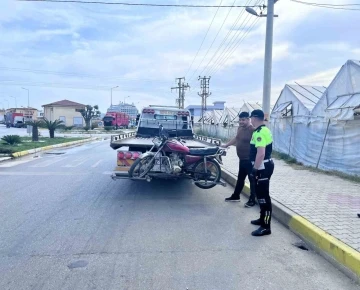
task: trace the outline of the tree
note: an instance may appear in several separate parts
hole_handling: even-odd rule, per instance
[[[32,141],[34,142],[39,141],[39,133],[38,128],[44,126],[44,121],[42,120],[34,120],[26,122],[26,124],[32,126]]]
[[[49,131],[50,138],[54,138],[55,130],[59,128],[63,128],[64,126],[64,122],[58,119],[54,121],[49,121],[48,119],[44,118],[44,127],[48,129]]]
[[[101,111],[100,113],[98,105],[93,106],[89,105],[87,105],[84,110],[83,108],[80,112],[83,117],[85,121],[85,123],[87,128],[91,128],[91,120],[95,117],[100,117]]]

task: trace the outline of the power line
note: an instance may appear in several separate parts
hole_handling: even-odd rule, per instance
[[[194,58],[185,75],[186,76],[190,70],[196,58],[197,57],[200,50],[201,49],[206,37],[207,36],[210,29],[217,14],[219,10],[220,6],[219,6],[214,15],[205,35],[197,52]],[[223,0],[221,0],[220,5],[221,5]],[[235,3],[236,0],[233,2]]]
[[[232,54],[234,50],[244,38],[245,35],[247,31],[243,31],[243,30],[252,18],[250,14],[247,14],[242,22],[238,28],[237,32],[236,32],[230,40],[230,41],[225,48],[222,54],[219,55],[217,59],[213,64],[210,69],[209,72],[217,70]],[[261,3],[261,0],[258,0],[257,3]],[[240,40],[237,39],[240,38]]]
[[[70,0],[18,0],[16,1],[29,2],[42,2],[63,3],[71,3],[92,4],[117,5],[132,6],[158,7],[171,7],[192,8],[229,8],[234,7],[239,8],[254,7],[256,6],[235,5],[237,6],[222,5],[224,6],[212,5],[197,5],[175,4],[165,4],[143,3],[137,3],[119,2],[97,1],[90,1]]]
[[[212,74],[214,75],[218,72],[222,65],[224,66],[236,50],[239,46],[243,40],[244,40],[251,30],[256,24],[260,19],[261,18],[256,18],[247,30],[241,39],[239,39],[239,40],[233,48],[230,54],[224,61],[220,63],[220,66],[219,66],[214,70]]]
[[[211,44],[203,58],[201,62],[190,78],[189,82],[190,80],[191,82],[191,80],[203,62],[213,45],[219,34],[230,13],[232,9],[233,6],[232,6],[229,11],[221,25],[218,31]],[[232,3],[235,4],[236,0]]]
[[[229,37],[232,31],[240,20],[241,18],[241,17],[245,11],[246,10],[242,10],[237,17],[235,21],[229,30],[227,34],[221,43],[211,59],[210,60],[200,74],[201,75],[209,65],[218,53],[221,48]],[[248,0],[247,4],[250,4],[251,0]]]
[[[289,0],[296,3],[310,6],[314,7],[330,9],[339,10],[356,11],[360,11],[360,9],[358,8],[346,8],[350,5],[352,6],[356,5],[360,5],[360,4],[348,4],[346,7],[345,4],[341,5],[327,4],[314,3],[306,2],[295,0]]]
[[[315,5],[322,5],[338,7],[349,6],[360,6],[360,4],[336,4],[320,3],[308,2],[297,0],[291,0],[291,1],[300,3],[304,4]]]

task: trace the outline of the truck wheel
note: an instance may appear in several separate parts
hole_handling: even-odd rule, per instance
[[[142,159],[138,158],[131,166],[129,170],[128,174],[130,178],[137,178],[141,176],[144,177],[152,168],[154,164],[153,156],[148,156]]]
[[[212,188],[217,185],[221,177],[221,169],[218,163],[212,159],[208,159],[206,162],[207,173],[205,173],[205,165],[204,160],[200,160],[195,164],[194,171],[194,175],[195,185],[200,188],[204,189],[208,189]]]

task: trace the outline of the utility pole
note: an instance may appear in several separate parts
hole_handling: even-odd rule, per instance
[[[200,80],[200,86],[201,92],[197,94],[202,98],[201,107],[201,118],[202,120],[201,125],[203,131],[204,119],[204,111],[206,111],[207,99],[211,94],[209,91],[209,82],[211,77],[210,76],[208,77],[205,76],[201,78],[199,75],[198,80]]]
[[[274,4],[277,0],[268,0],[267,12],[266,35],[265,50],[264,73],[263,96],[262,106],[264,113],[266,119],[269,120],[270,112],[271,87],[272,65],[272,58],[273,36],[273,31],[274,9]]]
[[[264,15],[261,10],[260,16],[252,7],[247,7],[246,11],[253,15],[257,17],[267,17],[266,28],[265,52],[264,69],[263,92],[262,107],[266,120],[269,120],[270,112],[271,87],[272,63],[273,34],[273,23],[274,17],[278,17],[278,15],[274,15],[274,4],[279,0],[267,0],[267,6],[262,6],[267,8],[267,13],[268,14]]]
[[[173,90],[174,89],[179,91],[179,96],[177,100],[176,98],[176,104],[177,104],[179,109],[184,109],[185,91],[186,90],[190,87],[188,83],[185,84],[185,77],[181,77],[183,78],[176,78],[175,82],[176,81],[178,80],[178,86],[176,87],[172,87],[171,90]]]

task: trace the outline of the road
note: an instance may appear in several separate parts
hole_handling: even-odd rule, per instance
[[[259,238],[253,237],[249,233],[256,228],[248,222],[258,216],[258,208],[245,209],[242,203],[225,203],[223,199],[231,194],[232,188],[219,186],[210,190],[200,190],[189,181],[173,182],[138,182],[127,180],[112,181],[109,174],[115,165],[116,152],[109,147],[109,141],[100,141],[78,147],[54,151],[36,158],[32,156],[0,164],[0,289],[37,289],[67,289],[71,290],[94,289],[192,289],[196,290],[267,289],[360,289],[354,283],[320,256],[311,251],[305,251],[293,246],[300,239],[274,220],[273,235]]]

